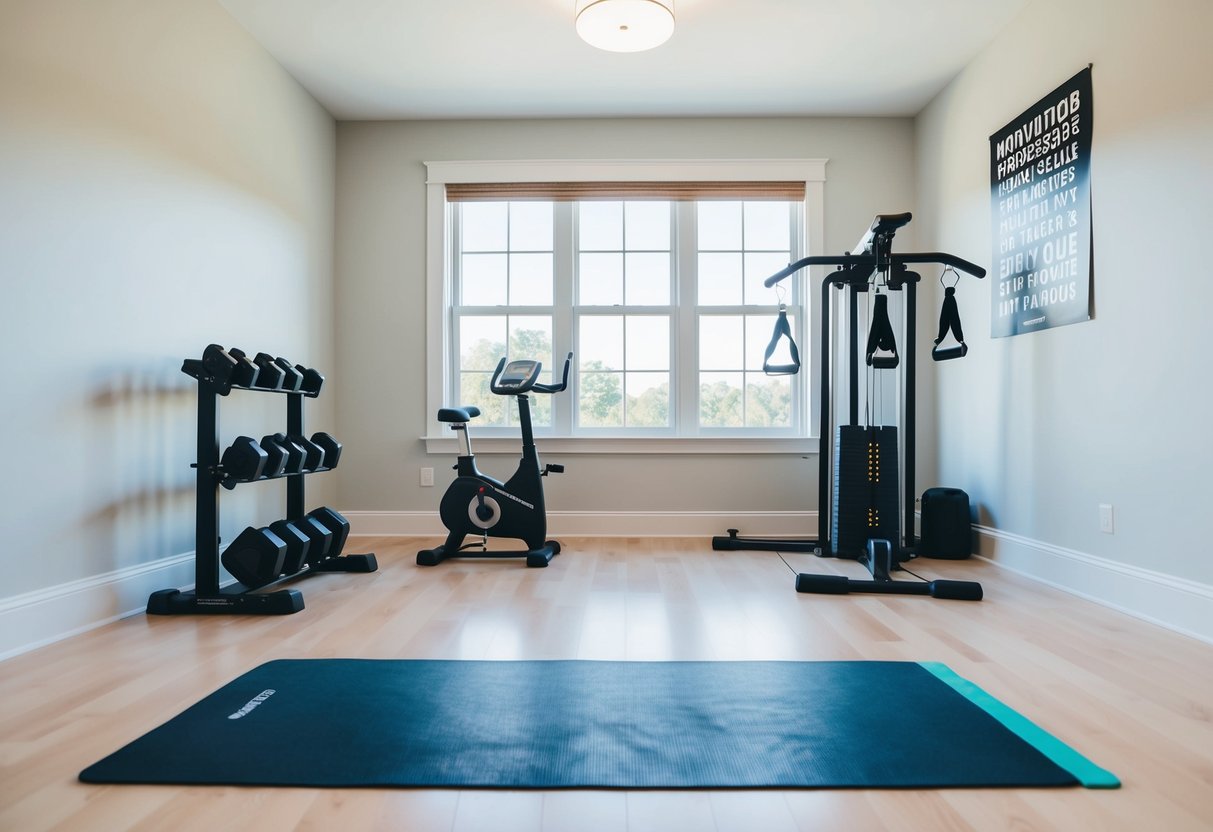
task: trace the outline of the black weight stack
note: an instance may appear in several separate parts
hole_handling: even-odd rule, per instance
[[[838,427],[835,435],[834,492],[831,515],[831,537],[835,555],[857,557],[865,551],[869,539],[892,541],[895,545],[899,539],[899,519],[897,429],[893,427],[871,427],[844,425]]]

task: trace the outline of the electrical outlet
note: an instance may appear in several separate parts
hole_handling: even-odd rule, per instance
[[[420,469],[420,485],[424,487],[430,487],[434,486],[434,469],[429,467],[424,467]]]
[[[1109,534],[1114,534],[1114,513],[1112,504],[1100,504],[1099,509],[1100,531]]]

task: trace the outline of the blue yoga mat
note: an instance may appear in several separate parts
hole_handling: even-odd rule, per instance
[[[893,788],[1066,786],[1115,787],[1116,778],[942,665],[905,662],[728,662],[466,661],[314,659],[273,661],[252,670],[80,774],[84,782],[334,787],[428,787],[529,789],[604,788],[649,789],[844,787]]]

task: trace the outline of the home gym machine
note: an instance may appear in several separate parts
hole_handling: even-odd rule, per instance
[[[893,253],[893,235],[911,220],[911,213],[877,216],[853,252],[837,256],[811,256],[798,260],[764,281],[768,288],[812,264],[838,266],[821,283],[820,396],[820,435],[818,501],[819,538],[815,540],[739,537],[737,529],[729,529],[726,537],[713,537],[713,549],[795,552],[858,560],[871,572],[871,580],[855,580],[839,575],[797,574],[797,592],[832,594],[855,592],[919,595],[960,600],[981,600],[982,590],[978,582],[938,580],[917,582],[893,580],[891,573],[917,554],[915,532],[915,429],[916,287],[921,275],[909,270],[909,264],[936,264],[982,279],[985,269],[947,253]],[[902,409],[900,423],[904,463],[900,483],[905,488],[898,504],[898,427],[861,424],[859,409],[859,355],[872,370],[901,368]],[[848,422],[832,430],[831,287],[848,291]],[[966,352],[950,286],[933,355],[936,361],[962,357]],[[904,292],[904,354],[899,356],[888,312],[888,296],[880,291]],[[861,354],[858,309],[861,293],[873,293],[869,337]],[[949,330],[961,342],[959,347],[939,347]],[[899,528],[899,507],[904,509],[904,525]]]
[[[563,465],[549,464],[541,469],[533,435],[528,392],[553,394],[567,389],[572,352],[565,359],[562,382],[555,384],[537,383],[542,362],[530,360],[499,361],[490,382],[490,389],[494,394],[513,397],[517,400],[522,437],[522,457],[515,473],[504,483],[478,471],[466,425],[481,412],[476,406],[439,409],[438,420],[448,424],[459,436],[460,451],[455,468],[457,476],[440,501],[440,516],[449,533],[445,542],[436,548],[418,551],[417,565],[430,566],[452,557],[525,558],[527,567],[545,567],[560,550],[559,542],[546,539],[546,514],[542,477],[564,471]],[[514,538],[523,540],[529,548],[525,551],[487,551],[488,537]],[[467,535],[480,535],[480,540],[464,545],[463,541]]]

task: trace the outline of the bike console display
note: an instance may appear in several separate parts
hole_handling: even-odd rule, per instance
[[[515,395],[527,392],[534,386],[541,370],[541,362],[535,360],[520,359],[511,361],[503,367],[499,364],[490,386],[493,393],[501,395]]]

